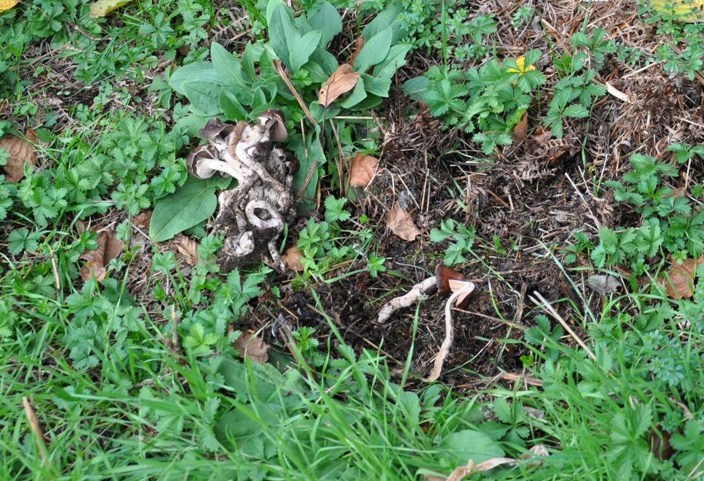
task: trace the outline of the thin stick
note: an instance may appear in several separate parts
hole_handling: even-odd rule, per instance
[[[306,104],[291,82],[286,73],[281,62],[278,60],[274,60],[274,65],[277,72],[284,82],[296,99],[304,113],[308,119],[314,126],[318,126],[318,123],[308,108]]]
[[[539,292],[535,291],[535,295],[539,301],[529,296],[530,299],[537,305],[541,307],[560,323],[570,335],[585,351],[592,360],[596,360],[596,357],[593,353],[579,337],[570,327],[567,323],[555,310],[552,306]]]
[[[46,464],[47,460],[47,455],[48,449],[45,437],[42,429],[35,412],[30,402],[27,397],[23,397],[22,402],[25,414],[30,426],[30,428],[38,443],[39,453],[43,463]]]

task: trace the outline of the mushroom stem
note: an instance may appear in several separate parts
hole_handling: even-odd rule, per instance
[[[204,163],[204,167],[227,174],[236,179],[240,182],[242,182],[243,176],[241,172],[239,172],[227,163],[216,159],[209,159]]]

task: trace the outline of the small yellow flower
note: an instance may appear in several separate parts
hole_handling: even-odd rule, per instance
[[[525,56],[521,56],[516,59],[517,68],[511,67],[507,69],[507,73],[516,73],[521,76],[532,70],[534,70],[537,68],[533,65],[525,66]]]
[[[8,10],[12,8],[18,4],[20,0],[0,0],[0,13]]]

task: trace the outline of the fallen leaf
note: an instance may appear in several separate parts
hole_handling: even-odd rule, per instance
[[[516,144],[520,143],[526,138],[528,129],[528,119],[527,112],[524,112],[519,122],[515,126],[512,133],[513,141]]]
[[[704,255],[698,259],[686,259],[680,264],[673,262],[669,271],[660,279],[660,283],[666,287],[668,296],[675,300],[691,298],[694,292],[694,280],[698,266],[704,263]]]
[[[6,135],[0,141],[0,148],[8,152],[9,156],[7,163],[4,167],[7,182],[18,182],[24,175],[24,168],[25,164],[36,165],[36,152],[32,144],[26,140],[16,136]],[[36,133],[31,129],[27,129],[25,133],[25,137],[32,142],[36,141]]]
[[[379,164],[379,160],[373,156],[357,153],[352,162],[350,169],[350,186],[355,187],[366,187],[373,179]]]
[[[132,218],[132,222],[134,226],[144,229],[149,227],[150,222],[152,215],[152,211],[145,211]]]
[[[241,334],[235,342],[234,346],[239,352],[241,357],[248,359],[256,363],[265,363],[268,359],[268,353],[269,345],[265,343],[262,339],[257,336],[255,332],[251,330],[247,330]]]
[[[197,251],[198,245],[195,240],[179,233],[172,241],[174,247],[183,257],[186,263],[190,266],[195,266],[198,260],[198,255]]]
[[[18,4],[20,0],[0,0],[0,12],[3,12],[8,10],[12,8]]]
[[[606,275],[592,275],[587,279],[587,283],[590,288],[602,294],[612,293],[617,291],[621,285],[619,281],[615,277]]]
[[[328,106],[343,94],[352,90],[358,82],[360,75],[358,72],[354,72],[351,65],[345,63],[340,65],[337,70],[333,73],[323,85],[320,90],[318,102],[324,107]]]
[[[89,16],[93,18],[98,18],[103,17],[120,7],[125,5],[131,2],[133,0],[100,0],[93,2],[90,6]]]
[[[396,235],[402,239],[411,242],[415,240],[420,233],[419,229],[416,226],[411,215],[402,209],[397,202],[388,212],[386,226]]]
[[[80,274],[83,280],[86,281],[93,277],[100,283],[105,279],[107,272],[107,266],[111,260],[119,256],[124,247],[124,243],[115,237],[114,231],[104,231],[99,234],[97,241],[98,245],[97,249],[83,253],[80,258],[87,262],[81,269]]]
[[[292,246],[286,250],[286,251],[281,257],[285,265],[292,271],[296,272],[300,272],[304,270],[304,266],[302,265],[301,260],[302,254],[296,246]]]
[[[363,37],[359,37],[355,40],[354,44],[355,46],[353,52],[349,58],[346,63],[351,66],[353,66],[355,62],[357,57],[361,51],[364,46],[364,39]]]

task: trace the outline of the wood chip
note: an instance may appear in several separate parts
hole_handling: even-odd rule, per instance
[[[350,169],[350,187],[366,187],[371,182],[375,175],[379,164],[379,159],[372,156],[359,153],[357,153],[352,162]]]
[[[413,220],[411,214],[401,209],[400,204],[396,203],[388,212],[386,226],[396,235],[402,239],[411,242],[415,240],[420,234],[420,232]]]
[[[626,103],[632,103],[630,97],[625,93],[619,90],[610,83],[606,81],[606,87],[609,94],[622,101]]]
[[[31,129],[26,129],[25,136],[28,140],[18,137],[10,135],[6,135],[0,139],[0,148],[8,152],[9,156],[7,163],[4,167],[7,182],[17,182],[24,177],[24,168],[26,164],[36,165],[36,151],[31,142],[36,142],[36,133]]]
[[[327,107],[342,95],[354,89],[360,77],[359,72],[354,72],[351,65],[343,62],[338,68],[328,79],[321,88],[318,101],[323,107]]]

